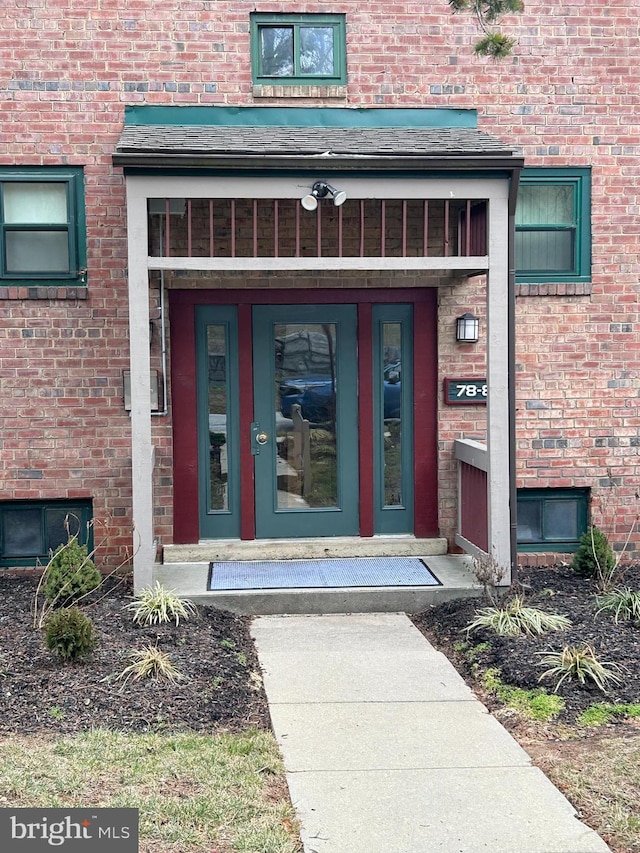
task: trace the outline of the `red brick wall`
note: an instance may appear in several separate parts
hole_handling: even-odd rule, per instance
[[[471,45],[477,35],[472,16],[451,16],[446,0],[430,2],[309,3],[200,0],[5,0],[0,18],[0,165],[82,165],[86,171],[89,284],[85,299],[61,291],[54,300],[37,291],[0,290],[0,376],[2,391],[2,497],[94,496],[95,514],[113,526],[104,557],[114,563],[130,542],[129,422],[122,406],[122,371],[127,365],[126,230],[122,173],[111,166],[111,153],[122,126],[124,104],[182,104],[472,107],[478,110],[480,127],[522,147],[529,165],[593,166],[593,283],[578,296],[573,288],[521,288],[518,300],[518,423],[519,485],[590,485],[598,499],[606,499],[610,474],[616,479],[618,511],[609,512],[608,531],[621,543],[635,514],[638,480],[640,343],[638,337],[638,244],[640,124],[639,44],[636,0],[571,5],[527,0],[525,16],[505,20],[505,29],[520,40],[512,58],[501,64],[473,57]],[[254,99],[250,79],[248,19],[254,10],[347,13],[348,86],[345,99]],[[482,312],[480,291],[474,284],[441,290],[441,372],[482,374],[482,348],[454,346],[452,322],[461,309]],[[156,476],[157,533],[166,543],[171,537],[170,420],[153,418],[158,461]],[[482,413],[448,409],[442,411],[442,474],[452,474],[451,443],[454,437],[483,434]],[[452,535],[456,502],[452,478],[441,489],[442,533]],[[159,367],[156,336],[153,367]]]

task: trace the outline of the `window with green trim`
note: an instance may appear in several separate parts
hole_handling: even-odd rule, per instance
[[[0,566],[34,566],[38,560],[42,564],[46,564],[50,553],[60,545],[67,542],[70,535],[77,535],[80,544],[87,544],[90,550],[93,546],[91,532],[92,507],[91,500],[81,500],[21,501],[0,503]]]
[[[253,82],[257,84],[278,85],[337,85],[346,83],[345,32],[345,16],[338,14],[302,14],[294,15],[253,13],[251,17],[251,46]]]
[[[588,508],[588,489],[550,489],[519,489],[517,495],[517,532],[518,550],[525,552],[545,551],[570,552],[577,550],[580,538],[587,528]]]
[[[83,173],[81,168],[6,168],[0,169],[0,284],[86,285],[86,246]]]
[[[590,170],[586,168],[564,169],[525,169],[522,174],[517,200],[515,248],[517,282],[541,282],[590,281],[591,245],[591,229],[590,225],[591,189]]]

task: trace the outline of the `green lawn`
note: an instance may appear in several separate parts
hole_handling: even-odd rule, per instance
[[[281,759],[274,739],[269,732],[250,731],[242,734],[134,734],[97,730],[70,737],[8,737],[0,742],[0,801],[3,806],[54,808],[59,807],[127,807],[140,809],[140,853],[295,853],[300,850],[295,817],[288,798]]]

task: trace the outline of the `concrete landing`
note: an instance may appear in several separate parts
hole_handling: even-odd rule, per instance
[[[474,578],[472,559],[465,555],[421,555],[440,582],[441,586],[414,586],[346,587],[314,589],[258,589],[235,591],[207,591],[209,562],[165,563],[154,567],[153,580],[161,582],[164,586],[197,603],[216,607],[238,613],[253,615],[276,614],[307,614],[369,612],[419,612],[436,603],[467,596],[480,596],[481,590]]]
[[[345,615],[301,616],[263,616],[254,620],[252,630],[262,668],[274,731],[283,754],[291,797],[300,820],[305,853],[569,853],[606,853],[609,849],[598,835],[576,819],[573,807],[530,760],[527,754],[475,697],[449,661],[429,644],[406,616],[395,612]]]

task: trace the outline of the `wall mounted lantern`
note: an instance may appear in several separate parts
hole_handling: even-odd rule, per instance
[[[462,343],[476,343],[479,339],[479,319],[470,313],[466,313],[456,319],[456,341]]]

